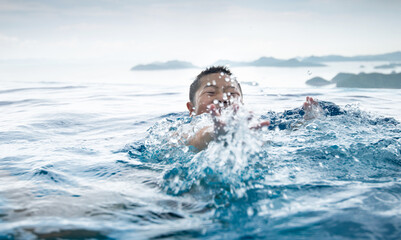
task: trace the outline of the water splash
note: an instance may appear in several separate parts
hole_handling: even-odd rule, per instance
[[[130,149],[130,156],[160,173],[156,181],[160,189],[169,195],[179,197],[188,197],[209,207],[211,212],[204,217],[229,225],[232,229],[240,228],[253,232],[255,228],[246,224],[252,222],[257,225],[259,221],[271,219],[271,231],[262,233],[281,237],[281,230],[289,231],[290,228],[281,226],[280,221],[290,221],[294,225],[307,229],[318,223],[330,230],[331,226],[324,225],[325,215],[340,212],[342,217],[348,217],[347,212],[341,213],[343,208],[360,209],[359,204],[365,201],[380,202],[379,206],[369,202],[369,212],[362,212],[369,217],[383,215],[382,209],[394,209],[394,206],[401,203],[401,194],[389,194],[383,187],[393,189],[401,184],[399,173],[401,169],[401,126],[395,119],[377,116],[363,111],[354,106],[347,106],[331,116],[326,112],[316,119],[307,121],[303,119],[302,111],[294,111],[290,114],[268,113],[265,117],[277,118],[287,126],[294,126],[294,121],[299,125],[281,130],[277,127],[267,129],[251,130],[250,126],[264,116],[253,116],[243,106],[236,112],[231,109],[223,110],[220,120],[226,123],[226,133],[210,143],[207,149],[197,152],[185,145],[179,137],[186,133],[189,137],[200,129],[213,123],[212,117],[207,113],[192,119],[188,117],[163,120],[151,128],[145,141]],[[364,224],[363,222],[353,219],[354,224]],[[317,217],[307,217],[301,221],[301,215]],[[392,224],[390,220],[386,222]]]

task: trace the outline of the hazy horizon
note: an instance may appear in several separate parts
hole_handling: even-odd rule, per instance
[[[383,54],[401,50],[401,35],[400,24],[401,1],[356,0],[350,1],[319,0],[281,1],[282,2],[256,0],[244,2],[240,1],[190,1],[179,0],[166,2],[161,0],[139,1],[117,0],[88,0],[84,1],[70,0],[53,1],[49,0],[28,1],[24,0],[0,0],[0,60],[21,59],[120,61],[129,62],[133,65],[158,61],[179,60],[192,62],[196,65],[206,65],[221,59],[229,59],[235,61],[247,61],[266,56],[284,59],[299,57],[330,55],[334,54],[346,56]]]

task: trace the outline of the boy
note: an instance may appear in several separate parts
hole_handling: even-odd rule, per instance
[[[220,120],[221,110],[226,108],[231,105],[235,112],[243,101],[243,96],[241,87],[235,78],[231,77],[233,75],[228,68],[220,66],[207,68],[199,74],[191,85],[189,94],[190,102],[187,102],[187,107],[190,113],[190,116],[194,116],[206,113],[210,113],[212,115],[214,126],[205,127],[200,130],[192,137],[187,140],[187,144],[194,147],[199,150],[205,149],[211,141],[215,140],[219,135],[226,134],[224,129],[225,123]],[[317,102],[313,98],[307,97],[303,107],[305,119],[309,119],[314,118],[313,109],[319,108]],[[264,126],[270,126],[270,121],[263,121],[250,129],[258,129]]]

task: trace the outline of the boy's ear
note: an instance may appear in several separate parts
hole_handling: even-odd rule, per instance
[[[193,104],[190,102],[186,102],[188,103],[186,105],[189,111],[189,112],[191,116],[194,110],[193,107]]]

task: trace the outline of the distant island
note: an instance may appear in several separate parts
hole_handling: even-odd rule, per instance
[[[326,80],[320,77],[314,77],[314,78],[307,80],[306,83],[307,85],[316,86],[324,86],[328,85],[333,84],[333,82]]]
[[[382,88],[397,89],[401,89],[401,73],[396,73],[394,72],[390,74],[374,73],[361,73],[357,74],[345,73],[339,73],[330,81],[324,79],[319,77],[312,78],[306,82],[308,85],[317,86],[321,86],[331,84],[336,84],[336,87],[355,88]]]
[[[196,68],[198,67],[189,62],[174,60],[170,61],[164,62],[156,62],[148,64],[143,64],[137,65],[131,68],[132,72],[133,71],[149,70],[147,71],[155,70],[162,70],[177,69],[181,69]]]
[[[381,65],[373,67],[376,69],[392,69],[398,67],[400,67],[401,65],[401,63],[391,63],[389,64]]]
[[[382,68],[393,68],[401,66],[400,63],[393,63],[395,62],[401,62],[401,51],[397,51],[397,52],[373,55],[362,55],[349,57],[338,55],[316,56],[312,56],[301,58],[302,57],[287,59],[279,59],[272,57],[262,57],[253,61],[243,61],[221,60],[217,61],[212,65],[228,65],[232,67],[245,67],[249,66],[260,67],[322,67],[327,66],[323,63],[331,62],[370,61],[382,61],[393,62],[392,64],[376,66],[377,69]],[[148,64],[138,64],[130,69],[134,71],[146,70],[150,71],[155,70],[181,69],[198,68],[198,67],[189,62],[174,60],[164,62],[156,62]],[[362,69],[365,66],[361,65]]]
[[[234,67],[252,66],[261,67],[322,67],[327,65],[325,65],[320,63],[304,61],[301,61],[295,58],[290,59],[286,60],[278,59],[271,57],[262,57],[254,61],[246,62],[239,62],[227,60],[221,60],[217,61],[214,65],[228,65]]]
[[[312,62],[339,62],[360,61],[388,61],[390,62],[401,61],[401,51],[397,51],[397,52],[383,54],[373,55],[362,55],[350,57],[347,57],[338,55],[316,56],[312,56],[304,58],[303,57],[303,61]]]

